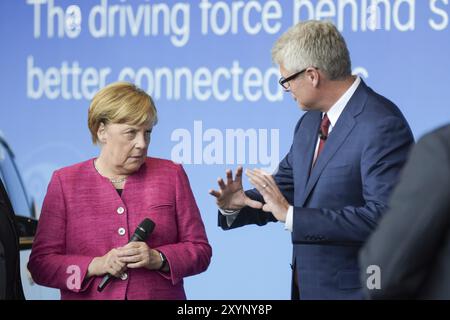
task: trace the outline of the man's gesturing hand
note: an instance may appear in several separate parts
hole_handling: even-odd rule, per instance
[[[261,210],[268,212],[271,212],[277,220],[284,222],[286,221],[287,212],[290,206],[288,202],[281,192],[272,176],[264,171],[259,169],[253,170],[246,170],[246,174],[249,178],[250,181],[261,194],[263,196],[265,203]]]
[[[216,202],[219,208],[227,210],[239,210],[246,206],[258,209],[262,208],[263,204],[257,201],[251,199],[245,195],[242,184],[242,178],[243,168],[239,166],[236,172],[235,178],[233,179],[232,171],[229,168],[226,172],[227,182],[225,183],[222,178],[218,178],[218,183],[220,190],[210,190],[209,192],[212,196],[216,197]]]

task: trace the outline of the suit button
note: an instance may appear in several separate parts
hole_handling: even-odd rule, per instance
[[[124,281],[128,279],[128,275],[126,272],[124,273],[120,276],[120,279]]]
[[[126,233],[125,229],[121,227],[121,228],[118,229],[118,234],[122,236]]]
[[[125,210],[124,209],[123,207],[119,207],[117,210],[118,215],[119,214],[123,214]]]

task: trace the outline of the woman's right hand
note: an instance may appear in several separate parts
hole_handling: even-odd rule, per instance
[[[213,190],[208,191],[212,196],[216,197],[216,202],[219,208],[223,209],[232,210],[239,210],[246,206],[249,206],[253,208],[258,209],[262,208],[263,204],[257,201],[255,201],[247,197],[243,189],[242,178],[243,168],[239,166],[236,172],[235,178],[233,181],[232,171],[228,169],[226,172],[227,181],[226,185],[222,178],[218,178],[219,191]]]
[[[120,277],[127,268],[125,263],[121,262],[118,256],[119,251],[116,249],[111,249],[108,253],[101,257],[97,257],[93,259],[88,267],[87,277],[96,276],[102,276],[106,274],[110,274],[115,277]]]

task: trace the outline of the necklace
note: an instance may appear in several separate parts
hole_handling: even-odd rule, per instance
[[[110,182],[114,184],[118,184],[123,182],[126,181],[127,177],[122,177],[124,178],[117,179],[106,177]],[[96,160],[94,160],[94,167],[97,172],[102,176],[103,176],[98,169],[96,165]]]
[[[109,179],[111,183],[116,184],[121,183],[125,181],[126,181],[126,179],[128,178],[124,177],[119,179],[107,178]]]

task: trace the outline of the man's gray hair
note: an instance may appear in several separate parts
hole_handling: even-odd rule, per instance
[[[330,80],[335,80],[342,79],[351,75],[351,63],[348,49],[343,37],[334,25],[330,22],[310,20],[312,21],[301,22],[290,28],[277,40],[272,49],[272,58],[275,63],[282,66],[287,70],[291,72],[296,72],[308,67],[316,67],[325,73]]]

